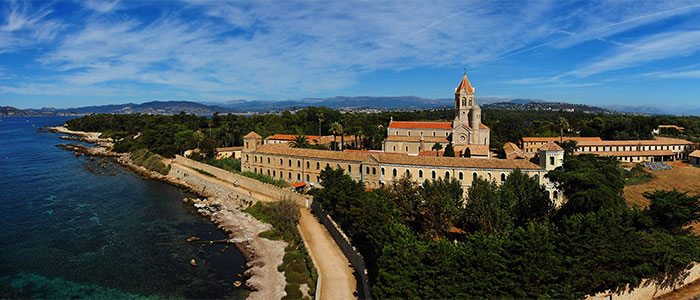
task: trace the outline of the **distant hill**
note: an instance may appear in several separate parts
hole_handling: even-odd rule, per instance
[[[235,112],[231,109],[218,106],[202,104],[202,103],[183,101],[153,101],[140,104],[129,103],[112,105],[90,106],[64,109],[48,108],[22,110],[10,107],[0,110],[0,116],[11,116],[15,115],[20,116],[55,115],[78,115],[107,113],[126,114],[140,113],[145,114],[157,114],[170,115],[179,113],[182,111],[189,114],[210,115],[216,112],[224,113]]]
[[[0,116],[29,116],[34,115],[31,111],[27,111],[15,108],[14,107],[4,106],[5,107],[0,107]]]
[[[580,104],[573,104],[561,102],[532,102],[512,101],[510,102],[500,102],[491,104],[483,105],[482,108],[495,109],[520,110],[551,111],[575,112],[598,113],[619,113],[619,112],[597,107]]]

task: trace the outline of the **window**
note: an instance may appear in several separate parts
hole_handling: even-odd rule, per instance
[[[407,145],[405,148],[406,150],[404,151],[408,152],[409,150]]]
[[[558,199],[558,192],[556,191],[553,192],[553,197],[554,199]]]
[[[318,175],[316,178],[316,182],[320,182],[320,178]]]
[[[506,174],[504,173],[502,173],[501,176],[501,182],[505,182],[506,178]]]
[[[301,168],[301,162],[299,159],[297,162],[297,167],[300,168]]]
[[[254,162],[257,162],[258,160],[256,155],[254,158]]]
[[[292,161],[290,158],[288,161],[288,166],[291,167],[292,165]]]
[[[250,160],[249,159],[249,157],[246,153],[246,161]]]
[[[310,168],[310,163],[308,160],[306,163],[306,167],[307,169]]]
[[[329,167],[329,163],[326,163],[326,166],[324,167],[328,168]]]
[[[433,169],[431,172],[431,177],[434,181],[436,178],[436,173]]]
[[[320,168],[320,164],[318,161],[316,164],[316,169],[319,170]]]
[[[478,176],[478,175],[475,171],[473,174],[473,180],[476,180]]]
[[[281,167],[283,164],[283,159],[280,158],[280,162],[279,163]]]
[[[395,135],[398,135],[400,133],[397,131],[395,131]]]
[[[436,132],[432,132],[432,135],[435,136],[436,136]]]
[[[341,169],[340,165],[338,164],[337,163],[336,169]]]
[[[458,174],[458,177],[461,182],[463,179],[463,172],[460,171]]]
[[[393,168],[392,173],[393,177],[396,177],[397,175],[397,169],[395,168]]]
[[[410,170],[408,169],[406,169],[406,177],[410,177],[411,175]]]
[[[267,163],[270,164],[270,159],[268,156],[267,161]]]
[[[309,182],[310,180],[308,173],[306,176],[306,181]]]
[[[407,133],[408,136],[412,136],[411,135],[410,129]]]
[[[554,165],[555,158],[554,157],[550,157],[550,165]]]
[[[539,183],[539,175],[537,174],[534,176],[538,183]]]
[[[254,172],[257,173],[258,172],[256,167],[255,169],[254,167]]]
[[[297,173],[297,181],[300,181],[301,179],[301,174],[299,173]]]
[[[423,178],[423,170],[419,170],[418,172],[418,176],[419,178]]]
[[[492,174],[491,173],[487,173],[488,182],[489,181],[493,180],[492,179]]]
[[[385,170],[383,166],[381,169],[381,176],[384,176],[385,174]],[[376,170],[377,169],[373,168],[373,174],[376,174]]]
[[[348,174],[351,174],[352,173],[352,169],[351,165],[348,165]]]
[[[370,168],[368,167],[366,167],[366,174],[368,174],[369,176],[370,172]]]
[[[274,177],[276,177],[276,172],[277,171],[273,170],[272,175]]]
[[[396,151],[396,146],[393,146],[393,151]]]
[[[448,171],[445,172],[445,176],[444,178],[445,180],[449,180],[450,178],[450,172]]]

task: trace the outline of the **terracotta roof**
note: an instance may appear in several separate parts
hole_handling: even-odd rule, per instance
[[[291,148],[285,145],[279,144],[267,144],[259,147],[255,153],[274,154],[337,160],[361,162],[373,157],[381,163],[424,166],[429,167],[433,166],[438,167],[471,168],[506,169],[513,169],[518,168],[532,170],[540,170],[542,167],[525,160],[507,160],[497,159],[442,157],[428,156],[414,156],[377,153],[351,152],[322,150],[298,148]]]
[[[560,141],[560,137],[523,137],[522,140],[524,142],[543,142],[556,141]],[[583,141],[601,141],[601,137],[563,137],[564,142],[565,141],[570,141],[572,140],[580,142]]]
[[[578,152],[574,155],[588,154],[592,154],[602,156],[672,156],[676,154],[672,151],[668,150],[654,150],[650,151],[617,151],[595,152]]]
[[[244,138],[263,138],[260,135],[253,131],[251,131],[251,132],[244,136]]]
[[[293,184],[292,183],[292,187],[297,188],[305,187],[307,185],[303,182],[298,182]]]
[[[452,122],[434,122],[412,121],[393,121],[389,124],[389,128],[397,128],[420,129],[444,129],[448,130],[452,129]]]
[[[531,156],[524,153],[523,152],[517,145],[511,142],[506,142],[503,147],[506,154],[506,158],[509,159],[527,159],[531,157]]]
[[[454,168],[469,168],[492,169],[516,169],[516,168],[532,170],[538,170],[543,169],[538,165],[534,164],[526,160],[513,160],[495,159],[473,158],[444,157],[428,156],[410,156],[388,155],[373,155],[380,163],[393,164],[427,166]]]
[[[700,158],[700,150],[696,150],[692,152],[688,155],[691,157]]]
[[[290,141],[295,139],[295,138],[300,135],[282,134],[275,134],[264,138],[267,140],[288,140]],[[305,135],[308,139],[309,140],[317,140],[321,137],[313,135],[312,135]]]
[[[564,151],[564,149],[562,147],[551,141],[545,145],[539,148],[539,151]]]
[[[421,137],[419,136],[387,136],[386,141],[408,142],[414,142],[419,143]],[[441,143],[445,143],[449,142],[447,138],[448,137],[430,136],[424,136],[423,138],[425,142],[430,143],[440,142]]]
[[[694,143],[685,140],[670,138],[661,137],[657,137],[653,140],[622,140],[588,141],[580,141],[578,144],[579,147],[584,146],[623,146],[621,145],[630,146],[641,145],[646,146],[651,145],[655,146],[676,145],[690,145]]]
[[[356,152],[335,151],[300,148],[292,148],[284,144],[266,144],[259,147],[255,152],[256,153],[278,154],[305,157],[311,157],[327,159],[356,161],[363,161],[371,155],[370,153]]]
[[[427,150],[419,153],[418,156],[444,156],[444,151],[438,151],[437,155],[435,150]]]
[[[465,73],[457,88],[455,90],[455,94],[459,93],[462,89],[466,89],[466,91],[470,93],[474,93],[474,90],[469,81],[467,77],[466,73]]]

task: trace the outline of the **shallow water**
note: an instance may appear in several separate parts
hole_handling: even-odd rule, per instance
[[[0,229],[0,298],[88,298],[92,299],[137,298],[243,298],[248,294],[244,286],[237,288],[232,284],[237,280],[244,282],[242,275],[245,259],[233,244],[222,253],[223,245],[203,246],[193,245],[157,246],[156,243],[184,241],[187,237],[197,236],[207,241],[226,238],[212,223],[191,212],[180,200],[188,195],[177,188],[158,181],[143,179],[112,162],[106,163],[106,169],[86,157],[75,157],[74,153],[56,148],[56,144],[76,142],[59,139],[60,134],[38,133],[38,127],[59,125],[72,117],[7,117],[0,122]],[[115,172],[114,176],[94,174],[85,166],[89,161],[95,171],[100,170],[107,174]],[[197,262],[197,267],[190,266],[189,261],[194,258]]]

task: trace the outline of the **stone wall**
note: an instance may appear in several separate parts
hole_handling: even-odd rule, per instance
[[[199,176],[196,174],[192,174],[192,171],[172,164],[168,176],[174,177],[187,183],[190,185],[202,194],[213,196],[223,200],[235,201],[240,204],[244,201],[248,201],[253,200],[246,194],[239,193],[232,189],[223,185],[215,180],[208,180]]]
[[[627,300],[646,299],[650,299],[672,292],[674,288],[668,287],[661,287],[656,282],[648,280],[644,280],[640,286],[635,289],[617,294],[609,292],[601,293],[595,294],[597,295],[587,297],[586,300]],[[682,285],[686,285],[700,278],[700,264],[695,264],[689,271],[689,275],[683,280]]]
[[[306,198],[313,198],[310,196],[300,194],[290,190],[285,189],[234,173],[209,165],[205,164],[177,155],[176,156],[176,162],[187,167],[205,171],[224,181],[231,183],[237,182],[240,187],[247,190],[267,196],[271,198],[280,200],[286,198],[296,201],[299,205],[306,206]]]

